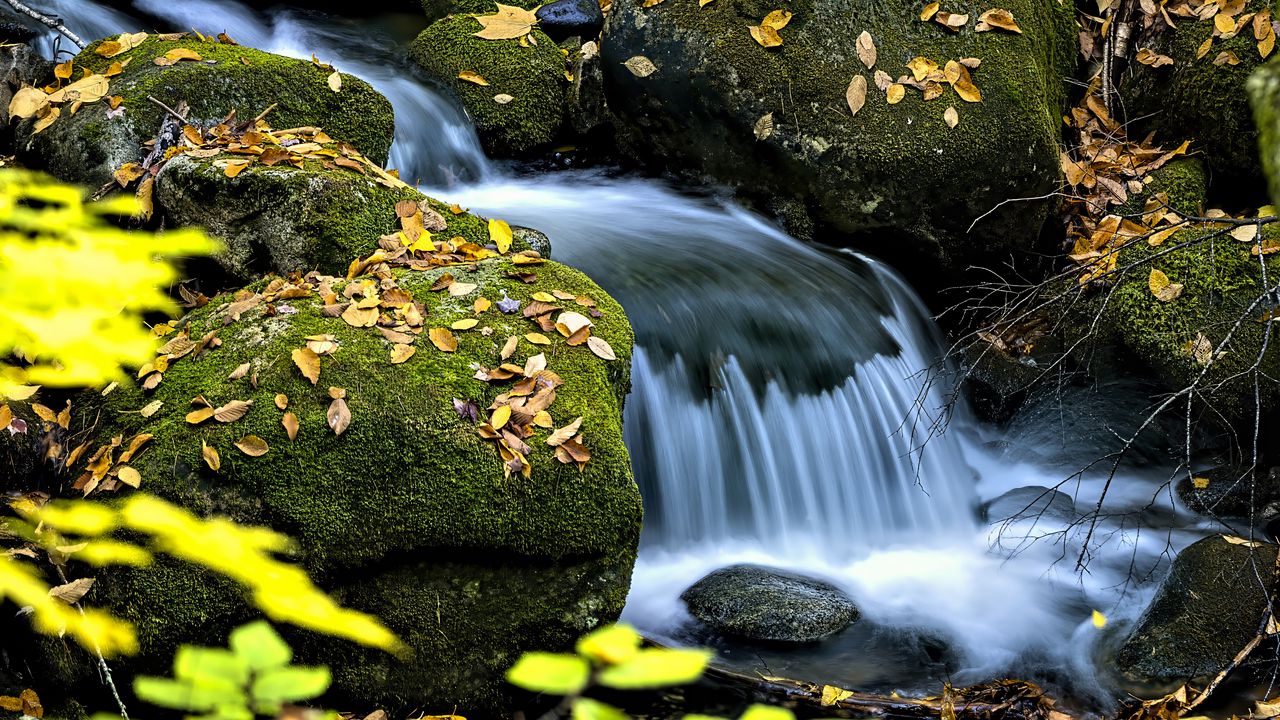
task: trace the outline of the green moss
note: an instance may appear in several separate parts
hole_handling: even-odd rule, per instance
[[[620,613],[638,541],[641,505],[621,431],[623,398],[629,389],[633,334],[621,307],[580,272],[552,262],[530,267],[539,277],[533,286],[505,276],[515,268],[506,258],[423,272],[396,271],[399,284],[424,303],[428,326],[443,327],[473,314],[472,303],[479,294],[496,301],[503,292],[525,304],[534,292],[558,290],[591,296],[599,305],[593,333],[609,342],[619,358],[610,363],[557,337],[549,347],[520,340],[514,363],[540,352],[564,382],[549,410],[558,427],[582,416],[582,434],[592,457],[583,470],[557,462],[542,430],[530,440],[532,475],[504,477],[499,454],[452,407],[453,398],[474,399],[484,408],[506,388],[474,380],[473,362],[496,367],[505,338],[538,330],[530,320],[490,308],[473,331],[457,331],[458,352],[445,354],[420,337],[415,355],[402,365],[389,363],[390,344],[373,328],[355,328],[323,314],[317,297],[281,301],[269,318],[260,307],[231,322],[225,295],[184,319],[193,337],[216,329],[223,346],[175,362],[153,393],[127,387],[94,401],[101,439],[146,431],[155,437],[136,462],[146,489],[199,512],[275,527],[299,540],[299,559],[314,577],[352,606],[380,615],[416,649],[416,660],[406,664],[335,641],[298,634],[307,659],[331,663],[338,679],[338,696],[400,707],[411,704],[448,710],[449,701],[493,710],[503,691],[500,672],[524,649],[566,647],[576,635]],[[139,623],[145,663],[154,663],[179,641],[212,642],[245,612],[237,592],[181,565],[114,577],[94,591]],[[319,384],[313,387],[297,370],[289,354],[316,334],[333,334],[340,349],[323,359]],[[253,401],[249,414],[237,422],[190,425],[184,418],[197,394],[217,405],[233,399]],[[326,423],[330,387],[345,388],[353,421],[343,436],[335,436]],[[428,289],[445,271],[479,288],[461,299]],[[273,397],[285,393],[302,426],[296,442],[289,442]],[[258,435],[271,446],[267,455],[252,459],[233,447],[245,435]],[[214,474],[201,459],[202,442],[221,452],[221,471]],[[150,419],[135,410],[155,399],[164,404]],[[228,382],[232,369],[250,362],[250,377]]]
[[[534,30],[531,35],[537,45],[521,46],[520,40],[486,40],[473,36],[482,26],[470,15],[454,15],[435,22],[414,41],[410,50],[412,59],[432,77],[452,90],[472,117],[487,149],[495,154],[521,154],[553,142],[564,121],[565,58],[553,41],[540,31]],[[490,83],[482,86],[457,78],[461,71],[474,71]],[[493,100],[500,93],[515,98],[504,105]]]
[[[496,11],[494,0],[422,0],[422,6],[429,22],[433,22],[452,14],[488,14]],[[527,9],[534,9],[546,3],[541,0],[513,0],[504,4]]]
[[[1259,138],[1258,143],[1263,168],[1267,178],[1272,204],[1280,204],[1280,58],[1276,58],[1261,67],[1248,79],[1248,88]]]
[[[1168,199],[1169,206],[1178,211],[1193,216],[1200,215],[1204,205],[1207,191],[1207,179],[1203,164],[1198,158],[1179,158],[1150,174],[1149,179],[1142,191],[1131,195],[1126,203],[1115,208],[1112,212],[1121,215],[1130,215],[1142,213],[1147,199],[1164,192]]]
[[[778,6],[762,0],[734,0],[706,5],[670,2],[643,9],[637,0],[616,1],[603,57],[610,106],[624,121],[623,144],[640,157],[713,176],[770,205],[780,197],[800,199],[809,206],[821,240],[863,235],[877,254],[900,252],[916,266],[924,255],[960,258],[1023,244],[1047,215],[1049,204],[1016,204],[986,217],[970,235],[968,225],[1003,200],[1046,193],[1057,184],[1061,115],[1066,103],[1062,79],[1074,73],[1076,38],[1071,4],[1022,0],[1006,4],[1025,33],[951,33],[935,23],[920,23],[917,4],[863,0],[838,3],[793,2],[782,46],[766,50],[752,40],[747,29]],[[877,69],[895,78],[909,73],[905,63],[920,55],[939,63],[973,56],[983,61],[972,77],[984,96],[981,103],[966,103],[947,87],[942,97],[926,102],[920,92],[909,88],[903,102],[891,106],[857,56],[853,39],[866,30],[877,44]],[[865,106],[852,118],[844,96],[855,74],[869,81]],[[650,58],[659,69],[647,77],[636,77],[622,64],[635,54]],[[766,140],[756,140],[755,123],[771,112],[775,130]],[[954,105],[961,121],[954,130],[945,124],[944,111]],[[985,8],[969,1],[949,10],[978,13]],[[911,237],[912,242],[885,242],[885,230]]]
[[[1174,65],[1156,68],[1136,64],[1122,85],[1128,115],[1134,122],[1131,137],[1155,131],[1159,141],[1169,143],[1191,138],[1194,149],[1200,150],[1218,185],[1228,192],[1253,185],[1258,178],[1257,136],[1245,89],[1247,77],[1262,63],[1251,28],[1247,28],[1230,40],[1215,39],[1210,50],[1203,58],[1197,59],[1198,48],[1214,33],[1212,20],[1195,21],[1182,19],[1176,28],[1160,33],[1151,44],[1151,50],[1174,58]],[[1252,13],[1274,6],[1270,0],[1249,0],[1244,12]],[[1240,62],[1236,65],[1215,65],[1214,60],[1223,52],[1232,52]]]
[[[275,55],[250,48],[202,41],[192,38],[168,42],[152,36],[132,50],[110,59],[97,54],[93,43],[75,58],[76,65],[102,74],[115,62],[127,63],[121,73],[110,78],[110,94],[122,97],[123,116],[107,118],[105,104],[93,103],[74,115],[64,115],[46,130],[31,136],[31,144],[21,143],[27,158],[60,178],[96,186],[110,180],[112,170],[125,162],[138,161],[145,153],[142,143],[157,136],[165,111],[148,98],[153,97],[172,107],[186,100],[192,121],[211,126],[234,110],[238,119],[247,121],[275,104],[266,119],[274,127],[321,126],[333,137],[349,142],[376,163],[385,163],[395,130],[392,105],[363,80],[344,73],[340,92],[334,93],[327,84],[328,72],[306,61]],[[189,48],[215,63],[183,61],[168,67],[155,66],[153,59],[174,48]],[[31,132],[27,122],[21,132]]]
[[[1140,242],[1124,252],[1119,261],[1120,267],[1164,253],[1125,277],[1108,301],[1106,318],[1125,346],[1150,367],[1161,382],[1171,390],[1179,390],[1196,380],[1203,369],[1185,347],[1202,333],[1215,348],[1235,329],[1231,341],[1200,383],[1200,398],[1229,420],[1253,418],[1254,378],[1244,373],[1262,356],[1262,371],[1272,378],[1280,371],[1280,354],[1273,339],[1263,356],[1264,325],[1252,320],[1268,309],[1263,305],[1256,306],[1242,324],[1238,320],[1262,293],[1261,270],[1259,259],[1250,255],[1248,246],[1226,236],[1198,242],[1191,242],[1207,233],[1201,229],[1182,230],[1157,248]],[[1172,282],[1185,285],[1181,297],[1169,303],[1158,300],[1147,287],[1150,268],[1164,272]],[[1261,383],[1263,412],[1276,405],[1277,395],[1274,383]],[[1269,278],[1280,272],[1280,263],[1273,254],[1266,263]],[[1193,243],[1182,249],[1171,249],[1184,243]]]

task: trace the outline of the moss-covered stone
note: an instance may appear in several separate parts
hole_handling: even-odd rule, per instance
[[[1265,325],[1254,321],[1269,308],[1256,302],[1263,292],[1260,258],[1250,254],[1250,246],[1226,235],[1203,240],[1212,230],[1188,229],[1174,235],[1158,248],[1139,242],[1122,253],[1117,265],[1124,267],[1151,257],[1151,261],[1124,275],[1118,287],[1105,299],[1104,325],[1126,349],[1150,367],[1155,378],[1172,391],[1180,390],[1196,380],[1200,389],[1197,396],[1228,420],[1252,419],[1254,412],[1254,379],[1247,369],[1259,362],[1266,377],[1277,377],[1280,370],[1280,350],[1272,340],[1263,354]],[[1148,285],[1149,269],[1160,269],[1171,281],[1185,286],[1180,298],[1168,303],[1155,298]],[[1215,349],[1230,333],[1231,337],[1224,354],[1215,359],[1202,379],[1203,366],[1190,353],[1187,345],[1202,335]],[[1264,414],[1277,405],[1280,388],[1264,379],[1260,386]],[[1280,261],[1272,254],[1266,261],[1268,279],[1280,272]],[[1102,297],[1083,311],[1088,316],[1101,308]],[[1268,235],[1276,232],[1266,225]]]
[[[603,63],[608,104],[622,122],[621,142],[634,157],[727,183],[765,208],[789,198],[815,221],[814,238],[831,243],[855,243],[912,271],[929,262],[963,266],[970,259],[1032,244],[1051,207],[1047,202],[1007,203],[968,231],[974,220],[1007,199],[1046,194],[1058,185],[1061,116],[1065,106],[1064,79],[1074,73],[1077,43],[1072,4],[1024,0],[1003,4],[1016,18],[1024,33],[974,32],[971,25],[956,33],[918,19],[919,5],[900,0],[798,0],[786,8],[795,14],[781,33],[785,43],[769,50],[754,42],[747,29],[779,6],[764,0],[730,0],[701,7],[696,3],[666,2],[644,9],[638,0],[617,0],[606,23]],[[975,56],[983,61],[972,77],[982,93],[982,103],[965,103],[948,87],[940,98],[926,102],[919,90],[908,89],[905,100],[891,106],[857,57],[854,39],[868,31],[879,49],[876,67],[894,78],[910,74],[905,63],[920,55],[940,63]],[[869,82],[865,106],[852,118],[844,96],[855,74]],[[642,78],[623,64],[635,55],[650,59],[658,69]],[[963,1],[948,11],[977,15],[987,6]],[[772,113],[773,131],[757,141],[756,124]],[[959,126],[949,129],[943,115],[950,105],[959,112]]]
[[[472,119],[487,151],[499,155],[519,155],[551,143],[556,137],[565,121],[565,56],[550,38],[536,29],[530,34],[536,42],[523,47],[518,39],[488,40],[475,37],[481,26],[471,15],[455,15],[437,21],[420,34],[410,48],[411,57],[428,75],[451,90],[458,98]],[[489,83],[483,86],[460,79],[457,75],[464,70],[477,73]],[[510,95],[513,99],[505,104],[494,101],[497,95]]]
[[[421,0],[422,6],[428,20],[433,22],[451,14],[486,14],[496,12],[495,0]],[[543,4],[542,0],[513,0],[502,4],[528,9],[534,9]]]
[[[1120,647],[1116,657],[1117,668],[1130,679],[1142,682],[1180,682],[1213,675],[1223,669],[1259,629],[1275,579],[1276,545],[1261,545],[1256,548],[1231,543],[1219,536],[1212,536],[1201,540],[1180,552],[1156,596]]]
[[[329,72],[305,61],[275,55],[250,48],[189,39],[166,42],[152,36],[132,50],[109,59],[95,53],[96,42],[75,57],[76,65],[102,74],[112,63],[130,61],[120,74],[110,78],[110,94],[122,97],[123,114],[110,118],[106,102],[95,103],[56,120],[49,128],[33,136],[31,120],[19,128],[19,152],[32,166],[44,167],[60,179],[98,186],[111,180],[111,171],[125,162],[138,161],[144,154],[142,143],[157,136],[165,111],[147,97],[151,96],[172,107],[184,100],[191,106],[190,120],[211,126],[233,110],[244,121],[275,105],[266,119],[275,127],[321,126],[332,136],[349,142],[376,163],[385,163],[394,132],[394,118],[391,104],[368,84],[354,76],[343,74],[340,92],[335,93],[326,83]],[[167,67],[155,66],[153,59],[177,47],[192,49],[208,62],[182,61]]]
[[[1207,178],[1203,162],[1197,157],[1186,157],[1176,159],[1150,174],[1149,180],[1140,192],[1132,194],[1125,203],[1111,210],[1112,213],[1126,216],[1142,213],[1147,200],[1156,195],[1162,193],[1166,195],[1170,208],[1189,215],[1196,216],[1201,215],[1207,192]]]
[[[231,179],[216,165],[218,158],[199,159],[181,155],[168,162],[157,178],[156,199],[166,218],[178,226],[200,225],[224,241],[226,249],[216,257],[226,271],[246,281],[266,273],[317,270],[330,274],[342,274],[354,257],[367,255],[375,249],[379,238],[400,228],[394,205],[402,199],[426,203],[447,222],[445,229],[437,232],[446,238],[459,237],[483,246],[489,243],[487,220],[467,213],[454,214],[447,205],[408,188],[389,188],[358,172],[344,169],[327,169],[311,160],[301,169],[282,164],[271,167],[253,164]],[[518,251],[532,246],[521,232],[517,232]]]
[[[580,272],[552,262],[536,266],[536,285],[505,276],[514,268],[506,258],[422,272],[396,271],[399,284],[425,305],[428,326],[445,326],[472,313],[477,294],[499,301],[503,291],[523,304],[537,291],[561,290],[594,298],[600,312],[592,332],[610,343],[619,359],[610,363],[557,337],[549,347],[521,341],[513,363],[540,352],[564,382],[549,409],[558,427],[581,415],[584,443],[593,455],[583,470],[557,462],[542,430],[530,440],[532,475],[504,477],[499,454],[452,406],[453,398],[475,399],[483,409],[506,388],[474,380],[473,362],[496,367],[505,338],[537,330],[531,321],[490,308],[473,331],[457,332],[458,352],[444,353],[420,336],[415,355],[403,364],[390,364],[388,343],[374,328],[356,328],[322,313],[319,297],[294,299],[246,312],[242,321],[229,320],[229,298],[220,297],[182,321],[194,337],[216,329],[223,346],[173,363],[153,393],[123,388],[95,402],[105,421],[99,436],[152,432],[151,447],[135,461],[147,490],[198,511],[271,526],[298,539],[301,561],[315,579],[351,606],[379,615],[415,649],[415,659],[405,663],[337,641],[301,634],[292,637],[305,661],[330,663],[337,679],[332,701],[438,711],[495,712],[505,692],[500,673],[524,650],[568,647],[574,637],[621,612],[640,529],[641,504],[622,437],[622,404],[629,387],[633,335],[622,308]],[[143,654],[132,668],[156,670],[179,641],[224,643],[223,633],[247,613],[235,592],[191,568],[166,564],[145,572],[100,576],[94,601],[106,603],[138,624]],[[319,383],[313,387],[299,372],[289,354],[315,334],[333,334],[340,349],[323,359]],[[192,425],[183,420],[197,394],[218,405],[233,399],[253,401],[249,414],[237,422]],[[345,388],[353,420],[344,434],[336,437],[325,422],[329,386]],[[428,290],[445,271],[479,288],[463,298]],[[302,426],[296,442],[289,442],[273,397],[283,392]],[[249,458],[233,446],[245,435],[258,435],[271,445],[264,457]],[[202,442],[220,450],[222,470],[214,474],[201,459]],[[164,405],[151,419],[132,411],[155,399]],[[232,369],[250,362],[249,377],[228,382]]]
[[[1272,204],[1280,204],[1280,56],[1257,69],[1247,82],[1254,118],[1258,133],[1258,147],[1262,166],[1266,175]]]
[[[1230,40],[1214,39],[1210,51],[1197,60],[1198,48],[1214,34],[1214,21],[1179,18],[1176,28],[1166,29],[1154,37],[1147,47],[1174,60],[1174,64],[1156,68],[1135,63],[1120,86],[1127,114],[1133,123],[1130,135],[1136,137],[1154,130],[1159,141],[1172,144],[1185,139],[1193,140],[1193,148],[1199,149],[1214,179],[1214,186],[1232,194],[1254,188],[1259,178],[1259,166],[1256,147],[1257,136],[1245,87],[1247,78],[1262,62],[1251,26],[1247,25]],[[1252,13],[1275,7],[1274,0],[1249,0],[1243,12]],[[1215,59],[1223,52],[1230,52],[1239,60],[1239,64],[1215,64]]]

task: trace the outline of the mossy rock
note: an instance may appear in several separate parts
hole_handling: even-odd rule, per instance
[[[1141,191],[1130,195],[1127,202],[1113,209],[1111,213],[1126,216],[1142,213],[1147,200],[1158,194],[1164,193],[1171,208],[1186,215],[1197,216],[1202,215],[1207,193],[1207,177],[1203,162],[1197,157],[1185,157],[1176,159],[1150,173]]]
[[[1250,254],[1250,245],[1234,240],[1228,235],[1203,240],[1212,230],[1194,228],[1178,232],[1158,247],[1139,242],[1122,252],[1117,264],[1122,267],[1153,257],[1152,261],[1126,273],[1106,300],[1102,327],[1116,336],[1121,345],[1152,369],[1154,379],[1173,392],[1198,381],[1198,398],[1214,410],[1211,415],[1233,422],[1251,420],[1254,415],[1254,378],[1246,371],[1259,360],[1264,376],[1260,386],[1263,415],[1278,406],[1280,387],[1270,379],[1280,374],[1280,350],[1270,341],[1264,354],[1265,324],[1254,321],[1268,309],[1254,303],[1262,293],[1262,275],[1258,258]],[[1202,335],[1215,349],[1230,333],[1234,333],[1223,354],[1213,361],[1202,379],[1203,367],[1188,350],[1188,344]],[[1182,295],[1169,303],[1160,300],[1150,291],[1148,279],[1151,268],[1162,271],[1172,283],[1184,284]],[[1280,272],[1280,260],[1273,254],[1266,261],[1268,278]],[[1085,323],[1101,308],[1101,297],[1083,309]],[[1280,229],[1264,225],[1266,236]]]
[[[536,28],[530,35],[536,42],[523,47],[518,39],[488,40],[473,36],[483,27],[472,15],[454,15],[435,22],[419,35],[410,48],[411,57],[429,76],[453,92],[470,116],[487,151],[495,155],[521,155],[549,144],[556,138],[565,122],[565,56],[551,39]],[[460,79],[458,75],[464,70],[477,73],[489,83],[484,86]],[[514,99],[504,104],[494,100],[497,95],[509,95]]]
[[[625,601],[640,530],[641,503],[622,436],[622,406],[629,387],[633,333],[621,307],[580,272],[554,262],[520,267],[503,258],[421,272],[395,271],[399,285],[424,304],[428,325],[447,327],[457,319],[479,317],[482,326],[457,333],[458,351],[446,354],[420,336],[416,354],[401,365],[389,362],[390,345],[374,328],[356,328],[323,313],[317,296],[278,302],[230,320],[229,297],[221,296],[181,321],[194,338],[216,329],[223,346],[174,361],[153,393],[120,387],[83,416],[107,418],[97,437],[153,433],[150,448],[132,463],[144,477],[143,489],[204,514],[214,513],[288,533],[298,541],[302,565],[347,605],[378,615],[415,650],[409,662],[301,632],[292,637],[303,661],[329,663],[336,677],[331,705],[419,708],[437,712],[497,713],[506,694],[502,673],[524,650],[566,650],[581,633],[617,617]],[[493,308],[476,317],[471,305],[479,294],[497,302],[504,292],[524,305],[534,292],[554,290],[590,296],[598,303],[593,334],[608,341],[618,358],[607,363],[584,346],[570,347],[557,335],[549,347],[522,341],[512,363],[541,352],[564,382],[549,410],[558,428],[581,416],[581,430],[592,457],[583,469],[557,462],[542,430],[530,439],[532,475],[505,477],[498,451],[453,409],[453,398],[474,399],[483,408],[508,387],[475,380],[473,362],[495,367],[505,338],[538,330],[531,320]],[[93,600],[137,623],[142,653],[127,669],[161,672],[179,642],[224,644],[226,632],[249,612],[229,583],[184,566],[166,562],[145,572],[100,575]],[[290,353],[316,334],[333,334],[340,348],[324,358],[317,387],[300,375]],[[184,418],[197,394],[218,405],[234,399],[254,402],[246,417],[233,423],[188,424]],[[339,437],[325,424],[330,386],[345,388],[352,421]],[[463,298],[428,290],[445,271],[479,288]],[[288,440],[273,398],[282,392],[302,425],[295,443]],[[249,434],[265,439],[271,450],[256,459],[239,452],[233,443]],[[221,470],[215,474],[201,459],[202,442],[221,452]],[[533,285],[506,276],[516,269],[538,273]],[[147,419],[135,410],[158,399],[164,406]],[[226,378],[242,363],[251,363],[249,376],[232,382]],[[74,666],[91,667],[89,655],[80,653]]]
[[[316,269],[328,274],[343,274],[352,259],[372,253],[380,237],[401,228],[394,207],[401,199],[427,203],[447,224],[436,233],[445,238],[460,237],[482,246],[490,243],[485,219],[466,213],[455,214],[444,204],[409,188],[390,188],[352,170],[326,168],[311,160],[300,169],[282,163],[271,167],[252,164],[230,179],[216,164],[219,158],[200,159],[180,155],[168,162],[156,180],[156,201],[167,220],[179,226],[201,226],[224,241],[225,249],[216,258],[226,272],[247,281],[272,271],[283,274]],[[517,251],[532,248],[549,257],[549,245],[522,240],[527,233],[517,233]]]
[[[421,0],[421,4],[428,21],[433,22],[452,14],[489,14],[496,11],[495,0]],[[502,4],[528,9],[534,9],[543,4],[543,0],[513,0]]]
[[[1155,597],[1119,648],[1115,658],[1117,669],[1131,680],[1146,683],[1180,682],[1212,676],[1222,670],[1258,631],[1275,581],[1276,545],[1258,543],[1256,548],[1230,542],[1220,536],[1211,536],[1193,544],[1179,553]]]
[[[1192,140],[1192,148],[1200,151],[1213,177],[1213,184],[1228,192],[1253,189],[1260,178],[1256,131],[1246,89],[1246,79],[1262,62],[1250,24],[1230,40],[1214,39],[1211,49],[1203,58],[1197,59],[1198,49],[1214,32],[1214,21],[1179,18],[1177,27],[1165,30],[1154,37],[1147,47],[1174,60],[1174,64],[1157,68],[1135,63],[1120,85],[1127,115],[1132,121],[1130,135],[1135,137],[1154,131],[1159,142],[1172,146],[1185,139]],[[1272,0],[1249,0],[1243,12],[1252,13],[1277,6]],[[1240,62],[1236,65],[1215,65],[1214,60],[1223,52],[1232,52]]]
[[[83,107],[76,114],[60,117],[46,130],[32,135],[32,120],[19,127],[19,154],[33,166],[45,168],[62,180],[98,186],[110,181],[112,171],[126,162],[138,162],[145,154],[142,143],[157,137],[165,111],[147,98],[151,96],[174,108],[183,99],[190,105],[189,120],[210,127],[235,109],[238,119],[248,120],[275,104],[266,119],[274,128],[321,126],[330,136],[349,142],[374,162],[385,164],[394,133],[394,112],[388,100],[356,76],[343,74],[341,90],[335,93],[327,84],[329,72],[307,62],[239,46],[188,38],[167,42],[153,36],[131,50],[108,60],[94,52],[99,43],[92,43],[74,59],[76,65],[102,74],[112,63],[130,61],[121,74],[110,78],[110,94],[122,97],[123,115],[108,117],[108,105],[103,101]],[[174,48],[190,48],[208,62],[182,61],[167,67],[155,66],[153,59]]]
[[[607,102],[620,121],[620,142],[637,159],[732,186],[764,208],[782,209],[789,230],[801,235],[812,220],[812,237],[825,242],[858,245],[913,272],[928,264],[963,267],[973,260],[1031,246],[1051,208],[1049,201],[1007,203],[968,230],[973,221],[1008,199],[1043,195],[1058,186],[1061,118],[1065,107],[1064,79],[1075,74],[1077,39],[1072,3],[1023,0],[1005,3],[1024,33],[974,32],[972,23],[957,33],[918,19],[920,4],[896,0],[797,0],[786,8],[795,14],[781,33],[783,45],[768,50],[754,42],[747,29],[779,5],[763,0],[720,0],[700,8],[697,3],[665,2],[645,9],[638,0],[616,0],[606,25],[603,62]],[[948,87],[942,96],[928,102],[913,88],[899,104],[890,105],[856,54],[854,40],[866,30],[877,44],[877,68],[895,78],[910,74],[905,63],[920,55],[940,63],[972,57],[983,61],[972,77],[982,93],[981,103],[964,102]],[[851,117],[845,93],[854,75],[868,82],[865,106]],[[657,66],[652,74],[634,73],[624,63],[640,55]],[[946,9],[974,17],[988,6],[963,1]],[[950,129],[943,116],[949,105],[958,110],[959,126]],[[757,124],[771,114],[772,130],[757,140]]]
[[[1249,79],[1247,84],[1258,134],[1258,146],[1262,166],[1267,177],[1270,197],[1273,204],[1280,204],[1280,56],[1259,68]]]

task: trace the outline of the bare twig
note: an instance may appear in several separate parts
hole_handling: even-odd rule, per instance
[[[186,115],[178,112],[163,102],[152,96],[148,95],[147,99],[159,106],[176,119],[184,123],[188,123]]]
[[[62,24],[60,20],[54,17],[48,16],[34,10],[18,0],[5,0],[10,6],[62,34],[82,49],[86,47],[86,43],[77,35]]]

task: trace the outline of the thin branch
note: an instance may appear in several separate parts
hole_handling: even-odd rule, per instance
[[[188,123],[186,116],[173,109],[163,102],[148,94],[147,99],[154,103],[178,120],[184,123]]]
[[[45,15],[32,9],[18,0],[5,0],[8,4],[16,10],[38,21],[62,34],[82,49],[86,47],[86,43],[73,32],[62,24],[59,19]]]

